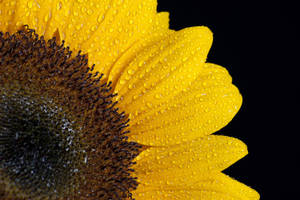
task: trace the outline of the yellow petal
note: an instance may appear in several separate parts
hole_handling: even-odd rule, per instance
[[[15,1],[7,0],[3,0],[1,1],[0,2],[0,31],[4,33],[10,31],[10,29],[15,25],[13,24],[12,23],[13,19],[16,11],[15,12],[16,3]]]
[[[181,171],[170,171],[169,175],[162,174],[158,174],[155,180],[150,183],[145,183],[141,182],[137,189],[138,190],[133,191],[133,197],[137,200],[152,200],[160,199],[171,200],[184,200],[188,199],[215,200],[259,200],[259,195],[256,191],[245,185],[221,173],[209,173],[199,174],[195,175],[187,174],[187,177],[182,176],[181,178],[184,182],[173,182],[173,180],[177,175]],[[153,182],[156,185],[152,185]]]
[[[226,69],[220,66],[214,64],[206,63],[202,68],[196,79],[191,84],[168,100],[161,103],[140,113],[131,113],[130,132],[130,139],[146,145],[167,145],[178,144],[187,140],[191,140],[200,137],[216,132],[230,122],[241,106],[242,98],[237,88],[231,82],[231,78]]]
[[[156,10],[157,3],[156,0],[126,0],[122,1],[113,2],[103,19],[93,34],[85,40],[81,47],[82,51],[87,50],[89,55],[89,62],[96,64],[96,70],[102,72],[106,78],[108,74],[115,62],[139,40],[142,40],[143,38],[148,36],[154,26],[156,21],[155,19],[157,15]]]
[[[116,84],[121,76],[127,68],[127,67],[137,55],[145,49],[159,41],[163,38],[165,37],[172,32],[172,31],[168,29],[169,23],[169,13],[165,12],[161,12],[160,14],[159,12],[155,18],[154,27],[150,30],[149,35],[141,40],[136,41],[133,45],[120,56],[115,62],[108,73],[109,79],[108,77],[108,81],[111,81],[113,89],[114,89]]]
[[[210,171],[221,171],[228,167],[247,154],[247,148],[245,144],[239,140],[234,138],[223,136],[212,136],[203,137],[182,144],[165,147],[151,147],[142,152],[136,159],[137,164],[133,166],[140,181],[142,175],[148,176],[153,173],[159,176],[160,174],[173,169],[187,169],[194,172],[204,173]],[[177,178],[181,177],[180,174],[176,174]]]
[[[134,59],[120,78],[116,86],[115,91],[120,95],[118,95],[120,102],[119,106],[121,110],[125,110],[131,114],[138,113],[157,105],[163,101],[161,100],[167,101],[176,94],[185,89],[201,72],[208,52],[212,42],[212,35],[209,29],[205,27],[194,27],[192,28],[187,28],[169,35],[165,38],[140,52]]]
[[[60,1],[56,0],[51,1],[47,0],[18,0],[14,1],[9,1],[14,4],[14,9],[7,6],[8,4],[4,3],[4,1],[0,1],[0,9],[4,12],[13,12],[13,15],[10,19],[5,16],[0,16],[3,26],[1,26],[1,31],[8,31],[12,33],[16,32],[20,27],[24,25],[29,25],[30,29],[35,29],[40,36],[45,34],[50,22],[54,16],[55,9],[54,5]],[[51,38],[54,32],[58,27],[56,29],[51,31]],[[46,37],[46,39],[50,39],[50,37]],[[11,24],[8,27],[7,24]]]
[[[118,0],[114,1],[108,0],[79,0],[75,1],[61,0],[19,0],[15,1],[0,1],[0,10],[1,32],[7,31],[14,32],[22,25],[27,24],[30,28],[34,28],[39,35],[44,35],[46,39],[51,38],[58,29],[61,37],[76,55],[78,50],[82,50],[83,53],[89,53],[89,64],[96,64],[96,70],[103,72],[106,76],[112,66],[120,56],[132,46],[136,42],[144,38],[159,27],[168,27],[166,16],[158,16],[156,9],[157,4],[156,0]]]

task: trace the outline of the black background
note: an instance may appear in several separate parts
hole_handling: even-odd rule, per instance
[[[244,158],[225,170],[225,173],[250,186],[259,192],[262,199],[288,199],[287,195],[293,193],[292,188],[287,192],[283,191],[285,186],[291,184],[282,180],[289,176],[286,167],[290,169],[292,156],[285,152],[287,145],[286,136],[293,133],[289,127],[284,124],[291,114],[286,112],[292,98],[291,94],[296,93],[287,85],[298,85],[291,82],[294,70],[291,60],[292,54],[291,47],[295,42],[293,37],[296,33],[295,14],[291,5],[286,6],[276,1],[264,1],[260,2],[250,1],[222,1],[208,0],[204,1],[194,0],[184,0],[176,1],[158,0],[158,11],[168,11],[170,15],[170,29],[179,30],[186,27],[204,25],[209,27],[214,34],[214,41],[207,61],[218,64],[227,68],[233,78],[233,82],[239,89],[243,97],[243,104],[241,109],[234,119],[227,126],[216,133],[242,139],[248,146],[249,154]]]

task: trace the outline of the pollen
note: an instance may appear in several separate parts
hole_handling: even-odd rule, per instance
[[[117,102],[112,101],[116,95],[111,92],[111,82],[107,83],[102,78],[103,74],[94,71],[94,65],[89,65],[87,55],[81,55],[80,50],[75,56],[63,42],[59,43],[59,31],[55,32],[55,37],[46,41],[26,25],[20,30],[13,34],[0,32],[0,199],[6,200],[11,199],[88,199],[128,199],[132,198],[131,192],[136,189],[138,185],[137,178],[132,176],[133,159],[141,152],[142,146],[137,143],[128,141],[127,136],[128,118],[126,113],[118,111]]]

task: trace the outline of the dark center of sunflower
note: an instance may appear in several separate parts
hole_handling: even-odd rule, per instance
[[[89,68],[87,58],[79,52],[77,56],[72,57],[68,47],[64,47],[64,42],[59,46],[54,38],[46,42],[32,30],[25,27],[13,35],[0,33],[0,199],[118,199],[131,198],[131,191],[137,188],[136,178],[131,176],[133,160],[139,153],[140,146],[136,143],[127,141],[125,129],[128,121],[124,113],[119,113],[111,91],[110,85],[101,79],[101,74],[92,72],[94,67]]]
[[[79,167],[83,165],[84,159],[86,160],[86,155],[84,149],[80,146],[80,142],[78,136],[79,130],[71,119],[63,109],[54,105],[50,100],[41,97],[37,98],[32,96],[27,96],[32,92],[13,88],[9,85],[1,88],[0,105],[0,153],[1,157],[0,166],[6,178],[14,182],[21,191],[29,193],[35,196],[47,195],[51,193],[55,194],[59,194],[66,184],[71,184],[73,188],[78,185],[73,179],[79,171]]]

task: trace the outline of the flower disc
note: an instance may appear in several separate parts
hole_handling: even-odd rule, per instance
[[[72,56],[72,52],[62,44],[56,43],[56,38],[46,41],[32,30],[25,26],[23,29],[11,35],[7,33],[0,33],[0,187],[0,199],[123,199],[131,197],[131,191],[137,187],[136,178],[130,175],[133,159],[139,154],[141,146],[133,142],[128,142],[124,128],[128,126],[128,119],[124,113],[119,113],[115,103],[112,99],[114,95],[111,91],[110,84],[101,80],[102,75],[88,67],[88,61],[85,55]]]

